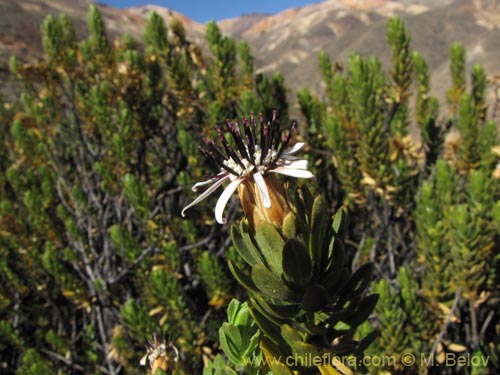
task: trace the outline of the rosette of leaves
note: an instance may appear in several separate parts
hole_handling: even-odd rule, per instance
[[[364,292],[371,279],[373,265],[365,264],[352,274],[346,265],[343,239],[346,231],[346,215],[344,210],[338,211],[332,218],[328,218],[324,201],[321,197],[313,198],[305,187],[301,194],[296,192],[294,209],[286,216],[281,229],[266,222],[258,224],[254,229],[246,220],[232,227],[233,242],[238,253],[247,265],[242,267],[229,259],[229,266],[234,276],[248,291],[252,314],[262,333],[260,345],[272,372],[278,374],[291,374],[291,369],[302,374],[316,373],[321,361],[311,359],[330,358],[334,355],[360,355],[376,336],[374,331],[359,341],[354,339],[357,328],[366,320],[373,310],[378,298],[375,294],[364,296]]]
[[[247,302],[241,303],[237,300],[233,299],[229,305],[227,310],[228,322],[223,323],[219,330],[219,336],[221,347],[231,363],[238,371],[243,371],[247,375],[258,374],[259,366],[262,361],[262,354],[258,349],[260,332],[252,316]],[[226,375],[234,374],[225,367]]]

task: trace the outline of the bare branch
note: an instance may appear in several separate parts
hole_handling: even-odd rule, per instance
[[[438,344],[442,341],[443,338],[446,333],[448,326],[451,321],[451,319],[457,308],[461,297],[462,289],[463,288],[459,288],[456,293],[452,307],[446,318],[445,324],[444,325],[442,329],[432,347],[432,349],[430,353],[430,358],[434,358],[433,357],[436,352]],[[432,361],[429,361],[430,364],[432,364]]]
[[[116,276],[108,281],[108,284],[111,285],[115,284],[120,281],[125,277],[134,269],[146,258],[153,253],[157,253],[161,251],[157,247],[151,246],[144,251],[135,259],[133,263],[121,272]]]

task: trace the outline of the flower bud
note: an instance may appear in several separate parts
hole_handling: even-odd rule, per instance
[[[257,185],[254,181],[249,179],[242,182],[238,187],[238,191],[244,212],[251,225],[255,228],[260,222],[267,222],[281,228],[286,214],[291,210],[287,200],[285,190],[283,186],[273,174],[268,174],[263,177],[268,189],[269,196],[271,204],[269,208],[265,207],[261,193]]]

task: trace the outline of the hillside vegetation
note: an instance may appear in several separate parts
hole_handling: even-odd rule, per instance
[[[114,42],[109,39],[101,12],[92,5],[87,15],[88,38],[78,39],[69,16],[48,16],[42,23],[44,58],[24,63],[12,57],[9,68],[18,81],[17,99],[0,99],[0,373],[33,374],[233,374],[496,374],[500,372],[500,183],[497,103],[487,103],[487,75],[480,64],[467,71],[467,51],[459,42],[449,46],[451,86],[446,89],[447,105],[443,106],[431,94],[429,67],[421,54],[412,49],[411,37],[399,17],[387,20],[385,41],[390,51],[391,67],[386,71],[378,59],[353,53],[346,61],[334,62],[325,51],[318,55],[316,68],[321,74],[326,91],[325,101],[310,88],[300,88],[296,98],[303,121],[291,127],[290,91],[282,74],[256,74],[249,43],[225,36],[213,21],[206,26],[207,53],[188,38],[182,23],[173,18],[168,26],[157,13],[150,13],[141,42],[126,34]],[[258,177],[241,173],[240,201],[230,200],[224,212],[227,225],[214,221],[215,196],[208,197],[181,216],[181,211],[200,194],[190,189],[195,183],[243,169],[238,158],[260,165],[274,206],[284,210],[270,218]],[[269,172],[279,168],[286,158],[314,174],[312,179],[280,178]],[[281,150],[305,142],[299,157]],[[417,124],[420,142],[409,136],[411,123]],[[244,125],[254,112],[256,128]],[[327,358],[329,363],[306,362],[310,358]]]

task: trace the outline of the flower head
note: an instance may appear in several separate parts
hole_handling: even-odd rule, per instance
[[[242,126],[236,121],[226,120],[228,131],[233,141],[231,145],[220,127],[217,128],[218,136],[222,147],[217,146],[214,141],[204,139],[204,145],[200,145],[200,150],[220,168],[220,172],[209,180],[197,183],[192,188],[193,192],[204,186],[208,186],[206,190],[182,210],[183,217],[186,210],[200,202],[225,183],[229,183],[219,198],[215,210],[215,218],[218,223],[224,224],[223,211],[233,193],[238,190],[242,201],[244,211],[248,216],[255,217],[254,210],[258,209],[261,213],[257,215],[261,220],[268,220],[274,213],[267,210],[287,211],[288,206],[284,197],[284,190],[271,173],[276,173],[299,178],[310,178],[314,176],[307,169],[307,160],[299,158],[293,155],[303,147],[305,143],[296,143],[293,147],[288,148],[292,133],[296,126],[295,122],[291,123],[289,130],[285,135],[276,120],[277,114],[274,110],[271,121],[265,123],[261,114],[258,126],[252,113],[250,119],[242,118]]]
[[[179,353],[176,347],[172,343],[160,342],[157,336],[153,334],[153,343],[150,342],[146,348],[146,354],[141,358],[140,363],[141,366],[145,366],[148,359],[153,375],[158,368],[166,371],[174,365],[177,361],[179,357]]]

